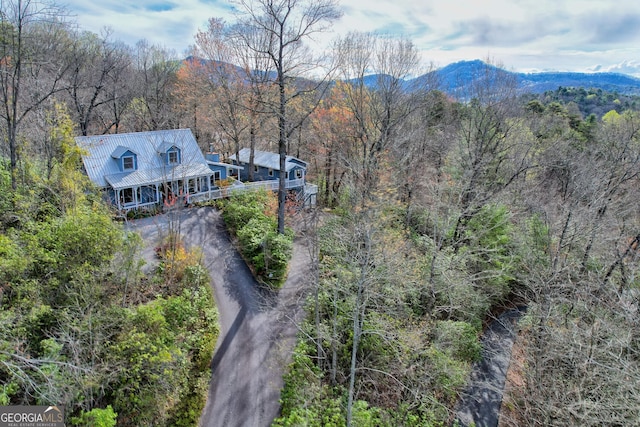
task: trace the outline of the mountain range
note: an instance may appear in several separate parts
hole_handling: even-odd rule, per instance
[[[486,71],[490,70],[493,78],[503,78],[516,81],[522,93],[540,94],[549,91],[554,91],[560,87],[570,88],[599,89],[608,92],[626,95],[640,95],[640,79],[626,74],[606,72],[587,73],[571,72],[550,72],[528,73],[513,72],[484,62],[480,60],[472,60],[453,63],[420,76],[404,81],[408,89],[418,86],[423,87],[426,82],[437,82],[439,89],[448,94],[457,98],[464,98],[465,88],[471,87],[487,75]],[[365,75],[364,82],[366,86],[374,87],[380,83],[386,76],[379,74]],[[189,56],[184,60],[188,62],[197,61],[204,63],[209,61]],[[243,75],[243,70],[239,67],[227,63],[227,66],[237,67],[238,75]],[[304,79],[298,79],[299,83],[303,84]]]
[[[558,72],[522,73],[510,71],[487,64],[480,60],[456,62],[406,82],[410,84],[434,78],[439,82],[443,91],[451,95],[457,95],[467,86],[477,82],[485,73],[486,67],[492,68],[500,75],[514,78],[522,92],[537,94],[555,90],[561,87],[581,87],[587,89],[601,89],[608,92],[616,92],[627,95],[640,95],[640,79],[629,75],[607,72],[594,73]]]

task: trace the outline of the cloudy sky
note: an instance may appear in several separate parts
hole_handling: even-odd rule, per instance
[[[629,0],[350,0],[340,0],[343,16],[333,27],[333,33],[326,36],[326,40],[354,30],[375,32],[387,35],[401,35],[410,39],[422,53],[423,62],[440,67],[456,61],[490,58],[510,70],[527,72],[546,71],[613,71],[640,76],[640,2]],[[233,7],[228,0],[82,0],[63,0],[81,28],[98,33],[105,27],[111,27],[115,38],[133,46],[140,38],[171,49],[182,55],[192,43],[198,29],[204,29],[209,17],[218,17],[234,22]]]

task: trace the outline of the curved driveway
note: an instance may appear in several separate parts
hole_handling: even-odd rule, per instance
[[[283,381],[282,377],[295,343],[296,321],[301,314],[302,290],[306,288],[309,266],[308,252],[298,241],[294,242],[294,250],[287,281],[279,293],[273,293],[257,284],[247,266],[234,248],[218,211],[212,208],[191,208],[175,213],[174,224],[179,224],[181,234],[188,247],[198,246],[202,248],[205,265],[210,273],[211,280],[220,317],[220,333],[212,362],[212,375],[207,402],[200,420],[200,427],[268,427],[279,413],[279,399]],[[166,232],[170,218],[168,213],[130,222],[132,228],[140,232],[145,242],[145,258],[152,259],[153,249]]]
[[[494,427],[498,425],[506,378],[511,358],[511,350],[516,337],[516,324],[527,308],[523,306],[506,311],[489,325],[482,338],[482,359],[473,365],[468,386],[461,396],[456,412],[458,424],[463,427],[473,425],[477,427]]]

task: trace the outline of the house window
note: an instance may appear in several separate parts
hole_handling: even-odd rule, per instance
[[[135,161],[134,156],[124,156],[122,157],[122,161],[123,171],[135,170]]]
[[[201,192],[204,192],[209,190],[210,189],[209,182],[210,181],[209,177],[201,177],[199,180],[199,187]]]
[[[303,177],[303,171],[300,169],[296,169],[295,171],[295,175],[296,179],[302,179]]]
[[[133,188],[125,188],[120,191],[120,200],[121,204],[126,205],[133,204],[134,202],[134,195]]]
[[[269,177],[273,177],[274,175],[274,171],[273,169],[269,169],[268,171],[268,175]]]
[[[198,180],[193,178],[188,180],[188,194],[193,194],[198,193],[197,181]]]
[[[259,171],[259,166],[255,165],[254,166],[254,173],[258,173]]]
[[[142,204],[153,203],[157,202],[156,189],[152,186],[143,186],[138,188],[137,193],[137,200]]]
[[[184,193],[184,181],[182,180],[179,180],[171,182],[171,189],[174,195],[177,195],[182,196]]]
[[[221,179],[221,172],[219,171],[215,171],[213,172],[212,181],[212,186],[214,187],[218,185],[218,183]]]
[[[169,150],[167,154],[168,158],[168,164],[175,164],[179,163],[179,159],[178,152],[177,150],[171,150],[170,152]]]

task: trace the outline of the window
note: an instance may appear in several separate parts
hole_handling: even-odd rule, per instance
[[[259,171],[259,166],[255,165],[254,166],[254,173],[258,173]]]
[[[219,171],[215,171],[213,172],[212,181],[212,185],[213,187],[218,186],[219,182],[221,179],[221,172]]]
[[[155,187],[151,186],[143,186],[137,189],[137,200],[142,204],[153,203],[157,202],[157,198],[156,191]]]
[[[209,177],[201,177],[199,180],[199,187],[201,192],[204,192],[209,190],[210,189],[209,182],[210,181]]]
[[[189,194],[193,194],[198,193],[197,181],[198,180],[193,178],[188,180],[188,192]]]
[[[134,156],[123,156],[122,159],[122,163],[123,171],[127,171],[136,169],[135,168],[135,160]]]
[[[269,169],[268,171],[268,175],[269,177],[273,177],[274,175],[274,171],[273,169]]]
[[[303,177],[303,173],[302,169],[296,169],[295,171],[295,175],[296,179],[302,179]]]
[[[167,152],[168,164],[175,164],[179,163],[179,159],[178,152],[177,150],[172,150]]]
[[[184,181],[182,180],[179,180],[171,182],[171,189],[174,195],[177,195],[182,196],[184,193]]]
[[[134,202],[134,195],[133,188],[125,188],[120,191],[120,200],[121,204],[126,205],[133,204]]]

